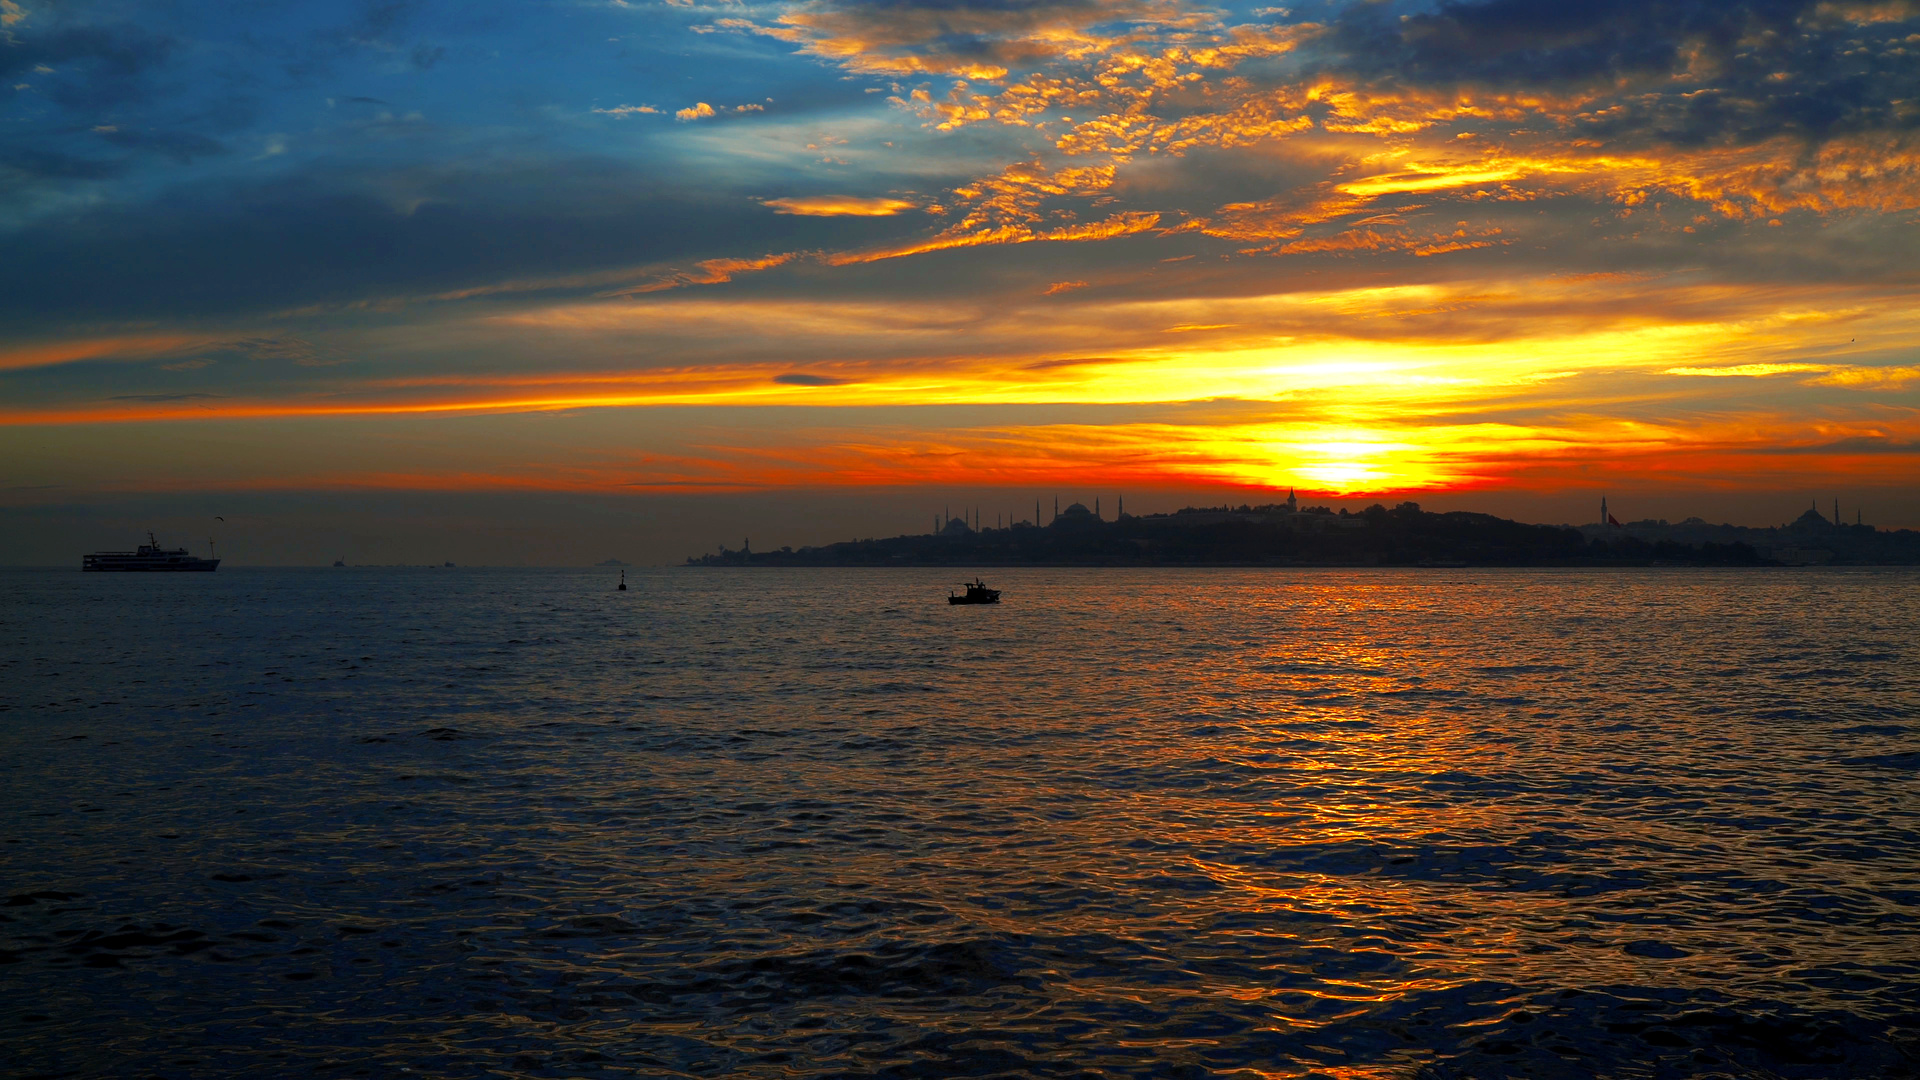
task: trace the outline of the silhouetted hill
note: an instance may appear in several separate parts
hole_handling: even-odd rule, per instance
[[[1377,505],[1357,514],[1314,507],[1296,511],[1286,506],[1191,508],[1172,514],[1131,516],[1108,522],[1076,506],[1044,528],[1023,522],[1010,527],[974,530],[956,521],[936,532],[767,552],[727,550],[687,560],[692,565],[848,566],[981,565],[1391,565],[1483,566],[1644,565],[1920,564],[1920,533],[1821,523],[1817,530],[1804,520],[1775,530],[1644,522],[1628,527],[1581,527],[1529,525],[1477,512],[1429,513],[1407,502],[1392,510]]]

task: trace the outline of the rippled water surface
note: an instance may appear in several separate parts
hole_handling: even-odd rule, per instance
[[[642,571],[622,594],[607,571],[237,570],[202,576],[0,573],[0,1032],[10,1076],[1257,1076],[1420,1077],[1913,1076],[1920,1067],[1920,578],[1914,571],[1001,571],[999,607],[949,607],[941,571]]]

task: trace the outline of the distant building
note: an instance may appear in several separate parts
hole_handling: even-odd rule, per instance
[[[1057,528],[1077,528],[1089,526],[1099,521],[1093,512],[1082,503],[1076,502],[1071,504],[1063,510],[1058,511],[1050,527]]]
[[[1819,512],[1817,506],[1809,509],[1792,522],[1788,527],[1793,529],[1807,531],[1831,528],[1837,521],[1831,522]]]

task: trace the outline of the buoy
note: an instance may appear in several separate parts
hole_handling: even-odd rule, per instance
[[[621,570],[620,579],[617,589],[619,591],[626,591],[628,587],[625,580],[624,570]]]

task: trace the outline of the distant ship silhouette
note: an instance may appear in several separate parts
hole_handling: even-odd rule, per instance
[[[83,557],[83,571],[215,571],[220,561],[217,557],[201,558],[190,555],[185,548],[166,550],[159,546],[153,533],[149,532],[149,542],[139,546],[136,551],[99,551]]]

